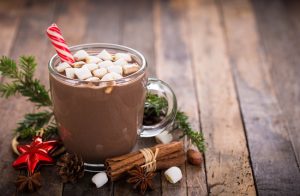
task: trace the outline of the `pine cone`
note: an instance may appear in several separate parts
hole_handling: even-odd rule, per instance
[[[76,183],[78,179],[82,178],[84,175],[84,164],[81,157],[77,156],[76,154],[66,153],[67,154],[63,155],[57,163],[58,166],[60,167],[58,173],[60,176],[64,184],[65,183],[67,182]]]

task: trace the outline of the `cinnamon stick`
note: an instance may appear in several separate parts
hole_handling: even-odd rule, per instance
[[[164,169],[173,166],[178,166],[184,163],[185,161],[185,156],[183,144],[182,142],[174,142],[170,144],[161,144],[150,148],[154,154],[157,148],[159,150],[157,155],[156,162],[156,168],[159,169]],[[136,165],[142,166],[141,165],[145,164],[145,159],[142,153],[138,152],[134,152],[128,154],[117,157],[111,158],[106,160],[106,165],[107,173],[110,178],[112,181],[116,180],[122,176],[125,173],[131,169]]]
[[[143,155],[139,152],[133,152],[135,153],[130,153],[126,155],[124,155],[117,157],[111,158],[106,160],[106,165],[111,167],[112,170],[114,170],[120,167],[122,167],[129,164],[131,165],[138,160],[143,159],[145,162]],[[174,143],[166,144],[162,145],[162,144],[150,148],[153,152],[154,153],[157,147],[159,150],[159,152],[157,156],[157,159],[166,155],[177,151],[181,149],[183,149],[183,143],[181,142],[172,142]]]
[[[145,164],[145,160],[143,156],[141,159],[137,160],[134,164],[130,165],[131,164],[125,165],[123,166],[113,170],[112,168],[108,173],[112,175],[118,175],[124,172],[128,171],[134,167],[136,165],[141,165]],[[184,154],[184,152],[179,151],[177,152],[171,154],[173,155],[169,155],[169,158],[162,158],[161,160],[157,160],[157,163],[161,162],[165,162],[169,165],[173,166],[175,165],[172,165],[172,159],[180,157],[185,157]],[[158,166],[157,168],[159,169]]]
[[[139,152],[136,152],[125,155],[120,156],[122,157],[116,157],[109,159],[106,160],[106,164],[108,169],[115,170],[119,168],[124,167],[128,165],[134,167],[132,166],[136,165],[138,161],[140,164],[144,164],[145,162],[144,156]],[[160,145],[158,145],[151,148],[150,148],[154,154],[155,151],[157,147],[159,151],[159,152],[157,156],[157,160],[159,160],[159,159],[167,154],[170,154],[180,150],[181,149],[183,149],[183,145],[182,142],[174,142],[170,144]]]

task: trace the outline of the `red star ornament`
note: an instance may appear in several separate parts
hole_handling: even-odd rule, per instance
[[[49,155],[49,152],[57,146],[58,142],[54,140],[43,142],[42,138],[40,136],[36,136],[31,144],[25,145],[19,145],[17,148],[21,155],[13,162],[13,167],[18,168],[22,167],[27,166],[28,170],[31,174],[33,174],[35,169],[37,166],[39,162],[41,162],[45,164],[49,164],[54,163],[54,159]]]

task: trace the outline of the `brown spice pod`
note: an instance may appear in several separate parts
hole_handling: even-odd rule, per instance
[[[201,165],[203,161],[203,157],[201,152],[191,149],[190,148],[187,152],[187,159],[190,164],[197,166],[201,166]]]

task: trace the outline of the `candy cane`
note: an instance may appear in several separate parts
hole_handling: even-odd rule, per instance
[[[75,62],[74,58],[71,53],[68,46],[67,46],[65,41],[64,38],[63,38],[60,30],[56,24],[52,24],[47,30],[47,34],[55,49],[57,53],[61,59],[61,61],[71,64]]]

